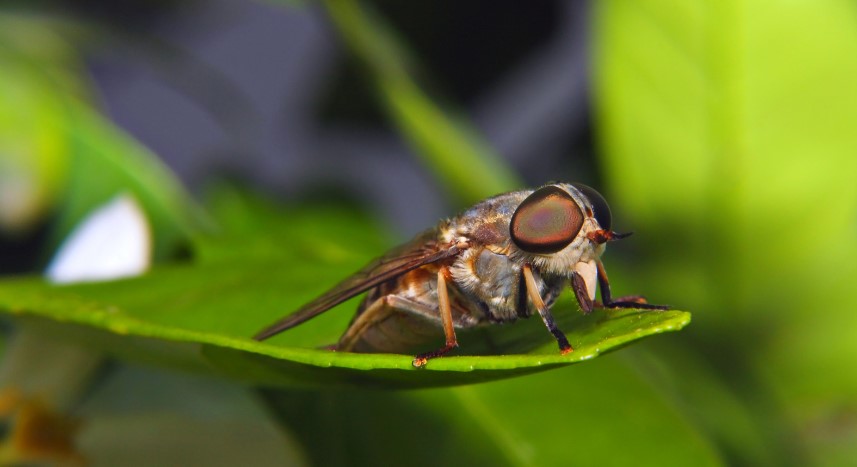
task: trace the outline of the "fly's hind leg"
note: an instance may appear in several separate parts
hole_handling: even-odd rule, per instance
[[[431,307],[397,295],[390,294],[381,297],[373,302],[354,320],[335,346],[336,350],[351,351],[368,329],[386,319],[396,311],[401,311],[422,316],[436,321],[437,311]]]
[[[437,274],[437,295],[440,315],[445,336],[445,345],[436,350],[417,355],[414,359],[412,363],[414,367],[424,367],[429,359],[443,356],[450,351],[458,346],[451,310],[451,306],[446,281],[447,268],[440,268]]]
[[[336,346],[337,350],[348,351],[353,349],[365,332],[373,326],[390,317],[393,312],[400,311],[420,316],[436,323],[439,317],[446,337],[445,345],[437,350],[417,355],[412,362],[414,367],[423,367],[429,359],[442,356],[458,346],[457,339],[455,334],[450,302],[446,282],[446,270],[442,268],[438,273],[437,295],[438,299],[438,309],[397,295],[386,295],[372,302],[354,321],[340,339]]]

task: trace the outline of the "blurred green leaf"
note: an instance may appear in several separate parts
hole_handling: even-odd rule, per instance
[[[211,227],[210,222],[203,211],[193,200],[170,171],[164,166],[156,156],[81,101],[69,101],[68,105],[65,126],[72,153],[68,183],[55,233],[58,240],[65,237],[77,223],[95,207],[101,205],[120,193],[127,192],[133,193],[144,209],[152,226],[156,258],[163,258],[174,253],[179,246],[192,232]]]
[[[90,465],[134,467],[167,466],[220,466],[251,465],[255,467],[307,466],[306,458],[292,435],[279,424],[252,388],[215,378],[128,365],[117,365],[99,379],[99,384],[91,388],[84,401],[74,412],[75,416],[85,421],[74,442]]]
[[[57,200],[66,179],[69,145],[61,128],[64,115],[63,102],[59,92],[78,93],[81,87],[80,82],[67,68],[74,58],[71,48],[55,32],[46,29],[43,21],[0,13],[0,120],[0,228],[14,232],[25,232],[46,217]]]
[[[854,254],[857,250],[851,243],[806,240],[853,231],[857,201],[857,186],[852,180],[857,168],[857,134],[846,129],[857,119],[857,20],[850,5],[835,1],[783,4],[766,11],[766,1],[701,3],[695,2],[653,1],[629,3],[612,1],[600,2],[597,10],[596,87],[605,162],[616,204],[649,239],[656,266],[712,285],[687,297],[690,302],[702,299],[723,309],[707,317],[713,326],[730,327],[737,321],[753,325],[783,315],[771,302],[781,304],[782,291],[800,289],[819,282],[819,273],[834,255]],[[658,235],[671,238],[670,249],[658,248]],[[653,273],[653,287],[672,286]],[[842,268],[853,264],[843,258],[836,263]],[[806,294],[807,306],[818,298]],[[666,254],[678,247],[682,254]]]
[[[4,69],[0,77],[0,157],[0,228],[11,231],[25,231],[40,221],[54,204],[64,181],[68,155],[68,147],[63,135],[52,120],[57,119],[61,106],[52,96],[46,95],[40,87],[40,83],[10,64],[0,56],[0,68]]]
[[[730,386],[731,381],[725,381],[714,368],[679,339],[675,339],[670,342],[659,341],[622,355],[640,378],[658,391],[669,404],[709,437],[722,455],[730,459],[736,459],[735,453],[740,453],[742,461],[746,460],[749,465],[774,465],[782,462],[783,453],[770,451],[769,434],[759,431],[763,425],[746,406],[746,401],[741,400]],[[775,423],[774,419],[764,423]]]
[[[371,257],[371,251],[383,251],[393,240],[390,234],[357,208],[350,206],[316,203],[284,207],[237,188],[222,183],[210,187],[206,195],[208,211],[218,229],[207,232],[198,232],[193,235],[194,260],[198,263],[214,263],[225,260],[236,262],[245,259],[252,261],[260,259],[281,261],[283,265],[298,265],[312,262],[358,268]]]
[[[693,304],[699,325],[683,337],[702,366],[715,373],[699,380],[722,379],[756,424],[757,437],[769,445],[730,454],[747,463],[759,451],[780,456],[775,463],[821,460],[854,449],[857,432],[857,378],[852,370],[857,353],[855,297],[850,288],[857,277],[857,245],[852,241],[857,211],[857,157],[857,133],[850,130],[857,118],[857,17],[852,3],[843,1],[795,2],[750,1],[690,2],[650,0],[642,2],[598,1],[596,9],[595,87],[606,170],[621,213],[642,233],[647,271],[640,288],[655,296],[671,295],[671,303]],[[732,437],[729,416],[714,412],[705,417],[724,440]]]
[[[521,186],[518,178],[477,133],[466,120],[438,106],[436,99],[429,99],[414,81],[413,61],[382,19],[354,0],[327,0],[325,4],[344,41],[368,68],[392,120],[415,149],[415,153],[453,195],[460,205],[469,205],[488,197]]]
[[[360,465],[473,465],[556,466],[581,465],[723,465],[712,445],[681,414],[665,402],[659,392],[644,382],[614,355],[586,365],[519,378],[485,384],[436,390],[389,392],[359,390],[303,392],[288,391],[268,393],[268,397],[286,425],[292,427],[315,465],[335,465],[345,463]]]

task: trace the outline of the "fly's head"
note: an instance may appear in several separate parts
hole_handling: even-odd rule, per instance
[[[612,219],[608,204],[596,190],[579,183],[555,183],[537,189],[520,203],[512,216],[509,229],[510,238],[515,248],[511,256],[523,263],[529,263],[542,272],[554,275],[570,276],[576,264],[591,262],[602,254],[608,241],[624,238],[628,234],[619,234],[611,230]]]

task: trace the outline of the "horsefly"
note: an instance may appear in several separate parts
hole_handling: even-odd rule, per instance
[[[570,283],[582,311],[588,315],[596,305],[608,308],[636,308],[664,310],[669,307],[649,304],[639,295],[612,299],[607,276],[600,258],[608,242],[629,236],[611,230],[611,212],[604,198],[592,188],[578,183],[552,183],[533,190],[513,191],[484,200],[456,217],[446,220],[372,262],[316,299],[259,332],[254,339],[263,340],[305,322],[350,298],[368,291],[349,326],[334,347],[337,351],[397,353],[426,344],[439,336],[439,327],[444,332],[445,344],[435,350],[415,355],[413,366],[422,367],[431,359],[445,355],[457,346],[456,330],[526,318],[537,312],[557,342],[561,355],[573,351],[568,339],[555,323],[550,307],[566,284]],[[601,303],[595,302],[596,284],[600,287]]]

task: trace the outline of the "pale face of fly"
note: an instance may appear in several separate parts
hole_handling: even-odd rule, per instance
[[[417,355],[413,366],[424,366],[429,359],[442,356],[458,346],[455,329],[525,318],[535,309],[557,341],[562,354],[573,351],[571,345],[556,325],[549,307],[563,287],[570,285],[584,313],[590,313],[594,307],[664,309],[668,307],[647,304],[641,296],[612,299],[606,273],[600,259],[606,243],[630,235],[613,232],[611,212],[604,198],[592,188],[578,183],[553,183],[534,190],[516,191],[489,198],[399,247],[392,250],[303,307],[259,332],[254,338],[262,340],[302,323],[354,296],[368,291],[367,297],[335,348],[341,351],[397,352],[431,336],[433,327],[441,327],[447,343],[437,350]],[[600,286],[602,304],[595,302],[596,284]]]
[[[619,237],[611,231],[612,218],[609,206],[599,193],[586,185],[559,183],[535,190],[519,204],[510,220],[510,240],[514,247],[508,255],[516,261],[530,264],[542,273],[570,277],[578,263],[588,263],[598,259],[604,250],[606,241]]]

